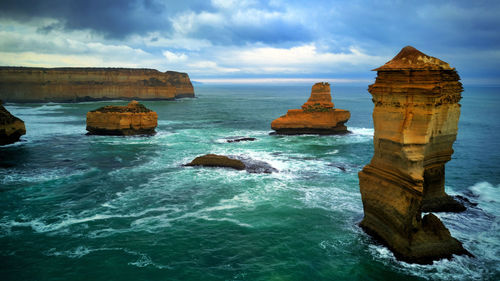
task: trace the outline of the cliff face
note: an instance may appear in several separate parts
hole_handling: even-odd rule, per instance
[[[0,100],[0,145],[4,145],[13,143],[18,141],[20,137],[26,133],[24,122],[20,119],[14,116],[8,111],[4,108]]]
[[[348,121],[350,117],[350,111],[339,109],[335,109],[331,100],[330,87],[329,83],[316,83],[312,88],[311,96],[301,109],[293,109],[288,111],[286,115],[282,116],[271,123],[271,127],[279,134],[332,134],[347,133],[347,127],[343,124]]]
[[[462,86],[456,71],[443,61],[426,55],[409,46],[404,48],[397,56],[380,68],[375,69],[377,73],[376,82],[368,87],[375,105],[373,115],[375,129],[374,140],[374,155],[370,163],[359,173],[360,187],[365,215],[361,225],[368,233],[373,235],[390,247],[398,258],[409,262],[428,263],[436,259],[451,257],[451,255],[468,253],[450,233],[436,216],[429,214],[422,218],[422,212],[452,210],[464,208],[444,192],[444,164],[451,159],[453,151],[452,146],[457,134]]]
[[[86,128],[90,135],[150,135],[155,133],[155,129],[157,126],[157,113],[140,104],[136,101],[132,101],[126,106],[106,106],[87,113],[87,126]]]
[[[102,68],[39,68],[17,67],[0,67],[0,99],[9,102],[70,102],[112,99],[139,99],[143,100],[162,99],[173,99],[183,97],[194,97],[194,90],[188,75],[184,73],[169,71],[164,73],[151,69]]]

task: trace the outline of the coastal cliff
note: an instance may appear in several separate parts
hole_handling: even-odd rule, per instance
[[[134,100],[130,102],[127,106],[105,106],[87,113],[87,130],[89,135],[153,135],[157,126],[157,113],[147,108],[143,105]]]
[[[188,74],[170,71],[162,72],[152,69],[108,68],[42,68],[20,67],[0,67],[0,98],[6,102],[73,102],[99,100],[122,99],[129,100],[136,99],[140,100],[173,99],[185,97],[194,97],[194,90]]]
[[[323,135],[334,134],[341,134],[347,132],[347,128],[344,124],[350,119],[350,111],[339,109],[335,109],[332,101],[329,83],[316,83],[312,88],[311,95],[307,102],[303,104],[302,109],[294,109],[288,110],[287,114],[278,118],[271,123],[271,127],[278,134],[290,135],[301,134],[319,134]]]
[[[435,259],[449,258],[454,254],[468,254],[459,241],[452,237],[441,221],[434,214],[428,214],[422,217],[422,212],[439,211],[453,211],[464,208],[444,192],[444,164],[450,160],[453,152],[452,146],[457,134],[462,87],[458,73],[444,61],[426,55],[408,45],[395,57],[377,70],[376,82],[368,87],[374,102],[373,118],[375,130],[374,137],[374,155],[371,161],[359,174],[360,189],[364,210],[364,218],[360,224],[366,232],[379,239],[391,249],[397,258],[405,261],[419,263],[430,263]]]
[[[0,145],[5,145],[17,142],[22,135],[26,134],[25,124],[22,120],[14,116],[8,111],[3,107],[1,99],[0,101]]]

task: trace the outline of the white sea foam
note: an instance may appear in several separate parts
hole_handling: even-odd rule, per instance
[[[427,279],[438,280],[479,280],[494,279],[494,276],[500,276],[500,270],[497,266],[500,262],[500,219],[498,213],[500,209],[500,201],[498,196],[499,186],[495,186],[487,182],[481,182],[474,185],[469,188],[477,197],[474,201],[478,203],[477,207],[470,207],[467,211],[460,213],[435,213],[443,222],[450,231],[453,236],[463,243],[464,247],[472,253],[476,258],[472,258],[467,256],[454,256],[452,260],[442,260],[436,261],[431,265],[426,265],[410,264],[403,262],[397,261],[392,253],[385,247],[378,245],[370,245],[369,248],[371,254],[388,266],[392,267],[396,270]]]
[[[355,135],[372,136],[374,135],[374,128],[365,128],[349,127],[349,130]]]
[[[146,254],[124,248],[114,247],[93,248],[85,246],[79,246],[73,249],[59,251],[55,248],[52,248],[42,253],[47,256],[62,256],[67,257],[73,259],[78,259],[82,257],[95,252],[108,251],[120,251],[125,253],[129,255],[136,256],[137,260],[129,262],[128,265],[139,267],[143,267],[152,266],[159,269],[164,269],[171,268],[170,266],[166,265],[159,264],[155,262]]]

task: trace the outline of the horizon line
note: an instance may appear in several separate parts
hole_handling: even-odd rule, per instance
[[[195,83],[197,82],[207,84],[261,84],[300,83],[316,83],[320,82],[337,83],[368,83],[374,80],[369,79],[359,79],[337,78],[199,78],[201,79],[192,78],[191,80]]]

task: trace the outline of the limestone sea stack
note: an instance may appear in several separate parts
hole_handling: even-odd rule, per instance
[[[118,99],[133,100],[166,100],[184,97],[194,97],[194,90],[188,74],[172,71],[162,72],[152,69],[110,68],[42,68],[20,67],[0,67],[0,99],[9,102],[71,102]]]
[[[136,101],[132,101],[126,106],[105,106],[87,113],[87,130],[89,135],[150,135],[155,134],[155,129],[157,126],[157,113],[149,109]]]
[[[0,102],[0,145],[5,145],[13,143],[19,141],[20,137],[26,133],[25,125],[22,120],[14,116],[8,111],[3,107],[1,99]]]
[[[326,135],[348,133],[347,128],[344,124],[350,119],[350,112],[342,109],[335,109],[331,96],[329,83],[322,83],[313,84],[311,95],[307,102],[303,104],[302,109],[294,109],[288,110],[287,114],[275,120],[271,123],[271,127],[278,134],[290,135],[303,134],[317,134]]]
[[[441,211],[443,206],[458,204],[444,192],[444,164],[451,159],[453,151],[452,146],[457,134],[462,87],[458,73],[447,63],[424,54],[412,47],[407,46],[393,59],[377,69],[377,77],[375,83],[369,86],[368,91],[372,94],[374,105],[373,118],[375,130],[374,137],[374,155],[371,161],[359,174],[360,189],[364,210],[364,218],[361,223],[362,228],[388,246],[394,253],[397,258],[408,262],[425,264],[441,258],[449,258],[454,254],[469,254],[434,214],[428,214],[422,217],[422,211]],[[435,207],[426,209],[426,202],[433,202]]]

